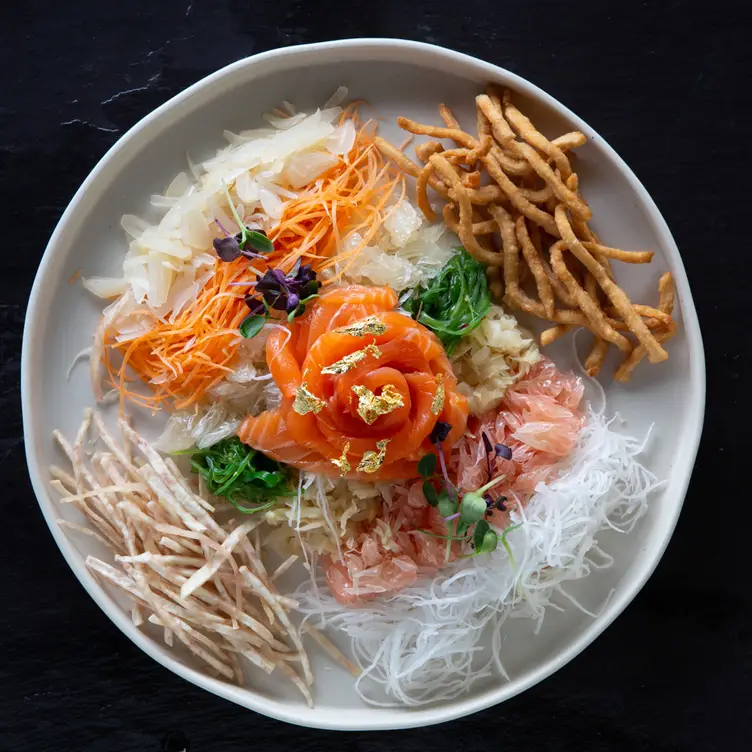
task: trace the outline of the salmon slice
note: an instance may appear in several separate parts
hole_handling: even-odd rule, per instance
[[[294,465],[311,459],[311,451],[302,446],[290,435],[281,410],[277,409],[263,412],[258,417],[248,416],[238,430],[238,437],[245,443],[275,460],[284,463]]]
[[[463,434],[469,412],[466,399],[456,391],[456,380],[442,345],[433,333],[409,317],[393,310],[399,300],[392,289],[353,285],[327,289],[303,315],[288,325],[277,328],[267,340],[266,355],[270,371],[283,396],[281,408],[245,420],[238,433],[242,441],[276,460],[295,467],[334,476],[349,464],[346,476],[368,480],[416,478],[418,460],[433,448],[428,438],[438,420],[452,424],[445,445],[450,446]],[[378,398],[389,390],[400,398],[397,403],[388,404],[368,423],[360,401]],[[384,326],[367,332],[342,331],[346,327],[371,316]],[[357,469],[365,457],[372,464],[376,455],[381,463],[371,474]],[[296,398],[303,383],[311,396],[301,413]],[[341,370],[328,368],[359,351],[359,359]]]
[[[389,311],[396,307],[398,300],[397,294],[390,287],[375,287],[356,285],[348,285],[341,287],[329,288],[320,297],[319,302],[325,305],[358,304],[374,304],[384,311]]]

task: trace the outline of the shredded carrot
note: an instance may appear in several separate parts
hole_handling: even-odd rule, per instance
[[[357,103],[353,103],[343,113],[342,120],[350,117],[357,130],[352,150],[297,198],[287,202],[279,224],[268,234],[276,249],[263,261],[254,261],[254,269],[243,259],[228,263],[218,262],[213,275],[199,294],[195,304],[172,320],[157,319],[150,330],[126,342],[116,342],[113,332],[107,332],[104,362],[111,385],[120,392],[121,410],[126,399],[155,410],[161,407],[183,409],[199,403],[209,390],[230,372],[241,339],[237,328],[248,313],[244,300],[245,289],[232,283],[253,281],[256,271],[279,268],[288,274],[299,258],[318,272],[332,269],[324,285],[337,281],[357,256],[373,239],[390,212],[386,207],[395,190],[404,197],[405,179],[392,164],[386,162],[373,142],[375,127],[372,121],[362,122]],[[145,396],[130,389],[129,371],[151,386],[152,395]],[[341,251],[342,238],[356,231],[362,240],[349,251]],[[116,366],[109,351],[115,349],[122,357]]]
[[[70,278],[68,282],[70,283],[68,284],[74,284],[77,279],[78,279],[80,275],[82,270],[78,269]]]

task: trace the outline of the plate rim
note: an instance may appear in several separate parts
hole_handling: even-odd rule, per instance
[[[607,141],[558,100],[528,80],[504,68],[443,46],[402,39],[378,38],[353,38],[273,49],[238,60],[202,78],[139,120],[108,149],[79,187],[57,223],[39,263],[26,310],[21,354],[21,397],[26,460],[34,494],[58,548],[84,589],[117,628],[146,654],[173,673],[210,692],[249,709],[295,725],[334,730],[395,730],[443,723],[486,709],[519,694],[557,671],[590,645],[632,602],[657,567],[674,532],[685,499],[699,447],[705,412],[706,382],[704,350],[698,318],[682,259],[665,219],[639,179]],[[142,134],[165,120],[169,112],[198,93],[212,89],[215,85],[269,61],[308,54],[329,53],[333,50],[356,57],[369,53],[384,55],[376,61],[391,60],[423,66],[431,57],[454,62],[494,79],[502,79],[526,95],[547,105],[577,128],[598,139],[598,145],[629,184],[649,218],[671,263],[680,295],[683,323],[689,352],[690,390],[693,415],[688,417],[686,447],[679,459],[683,471],[673,490],[675,510],[665,525],[662,543],[651,552],[649,561],[618,597],[609,601],[597,620],[560,652],[521,678],[440,705],[413,709],[367,707],[339,715],[336,708],[326,711],[263,696],[259,691],[227,684],[179,661],[131,622],[129,617],[86,568],[73,544],[58,527],[46,475],[35,452],[34,412],[32,363],[36,350],[36,331],[40,326],[40,302],[44,289],[56,282],[49,273],[56,250],[70,223],[83,207],[89,189],[109,171],[119,172],[116,158],[137,144]]]

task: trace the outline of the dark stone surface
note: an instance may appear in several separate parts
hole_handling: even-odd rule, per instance
[[[747,563],[750,523],[746,463],[749,397],[743,392],[744,374],[750,366],[749,323],[750,273],[743,226],[748,221],[750,194],[749,125],[743,103],[750,93],[749,3],[728,1],[580,2],[449,0],[374,3],[199,0],[36,2],[5,4],[0,19],[0,224],[4,246],[0,306],[0,463],[4,534],[0,551],[0,752],[153,752],[189,748],[194,752],[297,748],[308,750],[450,749],[637,750],[749,750],[752,688],[752,612]],[[585,653],[541,685],[502,706],[449,725],[395,734],[336,734],[297,729],[254,714],[198,690],[159,667],[123,638],[78,585],[58,552],[36,507],[24,465],[18,392],[21,335],[28,292],[46,241],[76,188],[107,149],[141,117],[192,82],[238,58],[281,45],[365,35],[407,37],[463,50],[522,74],[562,100],[598,130],[633,167],[661,208],[683,253],[704,330],[708,367],[708,415],[699,460],[679,527],[656,574],[626,613]]]

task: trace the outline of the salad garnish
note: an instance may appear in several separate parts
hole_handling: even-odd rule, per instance
[[[194,452],[191,457],[191,466],[194,472],[203,476],[209,490],[213,494],[224,498],[244,514],[252,514],[270,508],[279,496],[290,496],[289,475],[285,467],[242,443],[238,438],[233,436],[222,440],[205,449]],[[247,506],[242,502],[250,502],[254,506]]]
[[[436,277],[426,284],[415,287],[403,306],[419,322],[435,332],[449,355],[453,353],[460,339],[478,327],[490,309],[491,303],[486,270],[483,264],[477,261],[463,248],[459,248],[457,253],[451,258]]]

